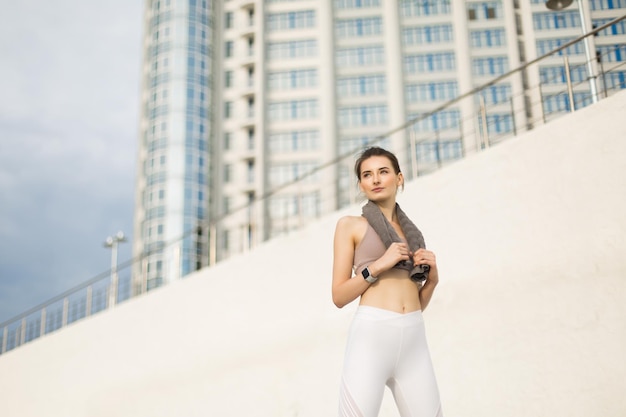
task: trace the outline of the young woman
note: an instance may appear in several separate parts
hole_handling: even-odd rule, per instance
[[[368,200],[378,208],[396,232],[401,241],[392,243],[387,249],[365,216],[345,216],[338,221],[335,232],[332,295],[334,304],[340,308],[361,297],[348,337],[339,400],[339,417],[377,417],[382,400],[385,385],[390,386],[401,417],[441,417],[442,413],[437,385],[425,336],[422,312],[427,306],[438,283],[438,270],[434,253],[423,248],[411,251],[398,219],[400,210],[396,203],[396,194],[405,182],[397,159],[393,153],[378,147],[365,149],[356,162],[355,170],[360,188]],[[397,267],[403,261],[409,261],[411,265],[429,265],[428,278],[423,282],[417,282],[410,277],[411,271]]]

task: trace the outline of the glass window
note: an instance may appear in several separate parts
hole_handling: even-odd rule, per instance
[[[506,38],[504,29],[487,29],[485,30],[476,30],[470,31],[470,42],[471,46],[475,48],[490,47],[498,47],[506,45]]]
[[[400,0],[400,14],[405,17],[434,15],[445,14],[450,14],[451,12],[450,0],[432,0],[428,1],[420,0]]]
[[[226,88],[228,88],[232,87],[233,75],[233,71],[225,71],[224,76],[224,83]]]
[[[590,0],[591,10],[602,10],[613,9],[626,8],[626,0]]]
[[[572,40],[574,38],[558,38],[556,39],[546,39],[538,40],[536,44],[537,48],[537,52],[540,56],[548,53],[558,48]],[[584,54],[584,45],[582,41],[581,41],[557,52],[556,54],[569,56],[576,55]]]
[[[232,181],[233,168],[232,164],[225,164],[223,168],[223,179],[224,183],[228,183]]]
[[[607,36],[622,35],[626,34],[626,20],[622,20],[616,23],[597,33],[599,37],[600,36]],[[608,23],[614,19],[593,19],[593,27],[600,27]]]
[[[458,85],[456,81],[445,81],[441,82],[420,83],[406,86],[406,96],[408,102],[420,102],[439,101],[452,100],[458,96]]]
[[[380,6],[380,0],[335,0],[334,4],[336,9],[344,9],[363,8],[367,8],[376,7]]]
[[[621,44],[619,45],[615,45],[597,46],[597,51],[599,52],[602,62],[622,62],[626,60],[626,44]]]
[[[503,13],[502,2],[491,1],[489,2],[469,3],[467,4],[468,16],[468,20],[484,20],[499,19],[503,18]]]
[[[546,84],[566,84],[566,75],[564,66],[551,66],[547,67],[540,67],[540,75],[541,83]],[[586,81],[586,69],[582,65],[577,67],[570,67],[570,75],[572,82],[581,82]]]
[[[227,119],[231,118],[232,114],[232,111],[233,103],[229,101],[228,101],[224,103],[224,115],[225,119]]]
[[[317,54],[317,41],[313,39],[311,40],[290,41],[282,42],[270,42],[267,48],[269,59],[290,59],[310,57],[315,57]]]
[[[226,41],[225,44],[225,57],[232,57],[234,52],[234,45],[233,41]]]
[[[432,132],[445,129],[459,129],[460,113],[458,110],[444,110],[422,119],[413,124],[414,130],[417,132]],[[425,116],[422,114],[413,114],[408,118],[411,120]]]
[[[299,69],[297,70],[293,70],[274,72],[270,72],[268,76],[268,86],[270,90],[285,90],[289,89],[312,88],[317,86],[317,69]]]
[[[577,11],[561,11],[557,12],[535,13],[533,15],[533,24],[535,30],[543,30],[562,29],[576,27],[580,27],[581,25],[579,14]]]
[[[505,73],[508,69],[508,57],[486,57],[484,58],[476,58],[472,59],[472,66],[473,74],[477,76],[494,75],[500,75]]]
[[[338,113],[339,115],[339,125],[343,128],[361,126],[369,126],[386,125],[388,121],[387,109],[387,105],[364,105],[362,106],[353,106],[340,108]]]
[[[267,27],[269,31],[284,30],[310,28],[315,27],[316,24],[315,19],[316,18],[314,10],[304,10],[300,11],[295,11],[276,13],[271,13],[267,15]]]
[[[405,56],[404,63],[407,73],[424,73],[446,71],[454,71],[456,66],[455,60],[455,56],[453,52],[442,52],[440,53],[434,53],[411,55]]]
[[[223,144],[224,150],[230,150],[232,146],[232,136],[231,132],[224,132],[223,140]]]
[[[453,41],[453,29],[451,24],[442,24],[440,25],[420,26],[404,28],[402,32],[402,40],[405,45],[428,44],[449,42]]]
[[[386,93],[385,75],[380,74],[378,75],[374,75],[351,77],[340,77],[337,81],[337,90],[340,96],[352,96],[375,95],[382,95]]]
[[[319,179],[317,173],[312,173],[319,164],[317,161],[299,161],[297,162],[275,163],[270,165],[269,172],[269,179],[271,186],[279,186],[286,183],[289,183],[302,178],[303,181],[309,183],[315,182]]]
[[[319,149],[319,132],[316,130],[303,130],[301,131],[292,131],[272,133],[269,136],[269,147],[271,152],[288,152],[307,151]]]
[[[336,60],[337,66],[342,68],[347,67],[381,65],[385,64],[385,56],[383,47],[378,45],[370,46],[351,48],[342,48],[337,50],[336,55]]]
[[[375,17],[358,18],[348,19],[340,19],[335,22],[335,34],[338,38],[363,37],[382,34],[382,18],[377,16]]]
[[[229,12],[231,11],[225,13],[225,28],[228,29],[232,28],[233,26],[233,12]]]
[[[486,105],[495,104],[509,102],[511,97],[511,86],[507,84],[497,85],[488,87],[482,90],[481,94],[485,101]]]
[[[271,121],[287,120],[310,119],[317,117],[318,105],[318,101],[315,99],[306,99],[304,100],[296,100],[277,102],[270,102],[268,109],[268,115]]]

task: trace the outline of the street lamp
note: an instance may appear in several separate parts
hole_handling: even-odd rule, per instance
[[[586,58],[586,62],[589,75],[589,80],[592,102],[593,103],[598,103],[598,95],[596,83],[596,75],[591,58],[590,46],[589,41],[589,37],[585,36],[583,40]],[[559,11],[565,9],[573,3],[573,0],[546,0],[546,6],[547,8],[554,11]],[[580,17],[583,35],[587,35],[586,21],[586,17],[581,0],[577,0],[578,9]]]
[[[107,237],[104,243],[104,247],[111,248],[111,278],[109,294],[109,298],[108,307],[114,307],[116,300],[117,288],[118,284],[117,265],[117,256],[118,244],[127,241],[126,237],[122,231],[118,231],[116,235]]]

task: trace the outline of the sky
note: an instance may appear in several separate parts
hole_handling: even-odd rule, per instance
[[[0,324],[108,270],[111,264],[111,250],[102,246],[105,239],[120,230],[129,236],[129,242],[120,245],[118,258],[120,263],[131,258],[132,228],[140,104],[139,100],[143,1],[139,0],[86,1],[82,0],[28,1],[0,0],[0,152]]]

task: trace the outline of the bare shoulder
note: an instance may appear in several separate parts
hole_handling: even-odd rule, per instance
[[[344,216],[339,219],[337,223],[336,230],[336,234],[340,234],[346,236],[350,236],[355,240],[363,235],[367,226],[367,221],[364,217],[360,216]]]
[[[367,220],[362,216],[343,216],[338,220],[337,224],[337,228],[346,229],[350,229],[362,227],[367,224]]]

